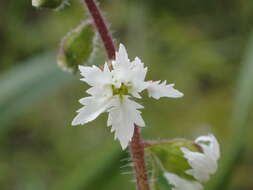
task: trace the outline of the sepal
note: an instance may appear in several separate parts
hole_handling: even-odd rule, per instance
[[[78,66],[86,63],[90,61],[93,56],[95,50],[97,35],[94,29],[92,24],[88,22],[84,22],[81,24],[76,28],[71,31],[62,39],[59,50],[57,60],[58,65],[64,70],[72,72],[76,72],[78,70]]]

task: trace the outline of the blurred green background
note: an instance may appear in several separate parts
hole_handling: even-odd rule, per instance
[[[175,83],[177,88],[186,95],[181,99],[162,99],[158,101],[145,97],[141,102],[145,107],[143,115],[147,127],[143,131],[143,136],[147,139],[168,139],[178,137],[194,138],[199,135],[214,133],[221,144],[222,158],[219,171],[207,185],[206,189],[213,190],[227,189],[236,190],[253,190],[253,182],[251,178],[253,171],[252,131],[250,127],[252,123],[253,79],[253,2],[249,0],[242,1],[234,0],[189,0],[185,1],[171,0],[101,0],[100,3],[107,19],[110,23],[116,43],[120,42],[126,45],[131,59],[138,55],[149,68],[147,79],[165,79],[171,83]],[[0,0],[0,155],[0,190],[110,190],[115,189],[134,190],[134,179],[131,173],[128,151],[122,151],[118,142],[113,140],[113,135],[106,126],[106,114],[86,126],[74,127],[69,126],[77,111],[81,106],[77,100],[83,97],[88,86],[79,81],[79,76],[64,72],[56,65],[56,52],[61,38],[71,29],[88,17],[79,0],[70,0],[71,5],[61,11],[37,10],[31,6],[31,1],[16,1]],[[93,64],[102,65],[106,58],[101,44]]]

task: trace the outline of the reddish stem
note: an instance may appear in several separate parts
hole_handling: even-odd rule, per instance
[[[132,141],[130,142],[131,156],[133,163],[135,171],[135,175],[137,180],[136,184],[138,190],[149,190],[149,186],[147,172],[145,161],[144,144],[141,139],[141,133],[139,127],[135,125],[134,134],[132,138]]]
[[[101,12],[98,7],[94,0],[84,0],[84,2],[85,2],[97,29],[103,42],[105,48],[108,56],[109,60],[113,60],[115,58],[115,54],[116,50],[113,42],[111,33],[110,33],[103,17],[102,16]]]
[[[132,140],[130,144],[131,155],[134,166],[135,173],[136,179],[137,190],[149,190],[149,186],[147,172],[144,154],[144,144],[142,143],[140,131],[139,127],[135,124],[134,134],[132,138]],[[102,16],[101,12],[98,7],[94,0],[83,0],[86,4],[91,16],[100,35],[108,56],[109,60],[113,60],[115,58],[115,54],[116,50],[114,45],[113,43],[112,36],[107,27],[105,21]]]

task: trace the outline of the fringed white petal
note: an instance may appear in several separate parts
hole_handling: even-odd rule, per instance
[[[208,181],[210,177],[210,175],[215,173],[218,167],[218,166],[217,162],[220,156],[220,150],[219,145],[216,139],[213,135],[210,135],[206,136],[202,136],[196,139],[195,142],[202,148],[203,152],[204,153],[190,151],[189,149],[182,147],[181,150],[183,152],[184,156],[187,160],[192,169],[186,171],[186,173],[191,175],[196,179],[202,183]]]
[[[174,84],[168,84],[167,86],[166,81],[160,83],[160,81],[155,81],[153,82],[149,82],[149,84],[147,88],[149,96],[150,97],[154,97],[152,98],[158,99],[162,97],[179,98],[183,96],[183,93],[180,92],[174,88]]]
[[[191,181],[184,179],[180,177],[175,174],[169,172],[165,172],[164,175],[167,180],[169,184],[173,185],[172,190],[203,190],[203,186],[199,183],[195,181]]]
[[[102,113],[106,111],[110,106],[110,100],[107,98],[102,98],[98,99],[91,96],[89,97],[88,97],[80,99],[80,103],[84,105],[84,107],[83,107],[76,112],[78,112],[77,116],[73,119],[72,124],[73,126],[78,125],[82,125],[94,120],[95,119]]]
[[[98,67],[94,65],[90,67],[88,66],[79,66],[79,71],[80,69],[81,74],[84,78],[80,79],[85,82],[91,86],[101,86],[107,84],[111,84],[112,82],[112,74],[108,68],[108,66],[106,62],[104,66],[105,69],[103,70]]]
[[[145,124],[141,116],[141,112],[138,109],[144,108],[141,105],[131,100],[130,100],[128,96],[124,96],[120,97],[121,96],[116,96],[112,102],[112,106],[109,110],[109,114],[107,124],[108,126],[112,126],[111,131],[116,133],[115,134],[115,138],[119,140],[122,147],[124,149],[127,147],[132,138],[134,130],[134,124],[136,124],[141,127],[145,126]]]
[[[119,81],[124,84],[129,86],[129,93],[133,95],[134,96],[142,91],[147,88],[147,84],[144,80],[147,72],[147,68],[144,67],[144,65],[139,58],[135,58],[135,60],[131,62],[128,58],[128,56],[125,48],[124,45],[120,44],[120,47],[118,52],[116,52],[116,57],[115,61],[112,62],[113,66],[113,72],[112,70],[114,80],[117,86],[117,82]]]

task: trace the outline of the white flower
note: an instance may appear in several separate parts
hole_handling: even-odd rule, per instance
[[[173,84],[166,85],[166,81],[165,81],[160,84],[159,85],[160,81],[157,81],[153,82],[149,82],[149,84],[147,88],[149,96],[150,97],[154,97],[152,98],[159,99],[161,97],[168,97],[175,98],[182,97],[183,95],[182,93],[172,87],[175,85]]]
[[[175,174],[169,172],[165,172],[164,175],[167,180],[169,184],[173,185],[172,190],[202,190],[203,188],[203,186],[199,183],[195,181],[190,181],[182,178]]]
[[[35,7],[39,6],[41,3],[41,1],[39,0],[32,0],[32,5]]]
[[[217,162],[220,156],[220,150],[219,145],[216,139],[213,135],[207,135],[209,136],[204,136],[198,137],[195,141],[196,144],[200,146],[203,151],[203,153],[190,151],[190,150],[184,147],[181,148],[182,153],[183,151],[184,156],[187,160],[192,169],[186,171],[186,173],[193,176],[194,178],[202,183],[208,181],[210,177],[210,175],[215,173],[217,169]]]
[[[109,115],[107,125],[112,126],[111,131],[115,133],[115,138],[119,140],[123,149],[127,147],[132,138],[135,124],[141,127],[146,126],[141,116],[141,112],[138,110],[144,107],[132,100],[132,98],[141,98],[140,93],[147,88],[149,96],[157,99],[164,97],[178,98],[183,96],[183,94],[175,89],[174,89],[172,84],[166,86],[166,81],[160,84],[160,81],[150,82],[152,81],[145,81],[147,69],[138,57],[131,61],[129,60],[128,55],[124,46],[120,44],[119,50],[116,54],[116,58],[112,62],[112,70],[110,70],[107,63],[104,64],[103,70],[96,66],[89,67],[87,66],[79,66],[79,70],[84,78],[80,79],[92,87],[85,91],[91,96],[80,99],[80,103],[85,106],[78,110],[78,113],[72,122],[73,125],[85,124],[97,118],[102,112],[109,112]]]

